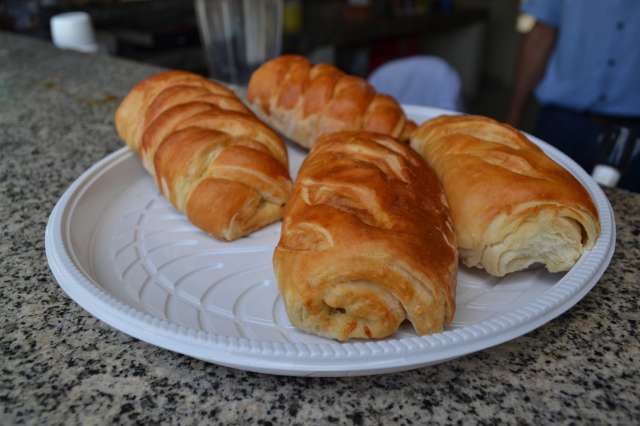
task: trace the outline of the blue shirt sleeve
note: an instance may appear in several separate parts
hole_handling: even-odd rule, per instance
[[[563,0],[526,0],[522,7],[522,11],[535,17],[539,21],[545,24],[555,27],[559,27],[561,22],[562,8]]]

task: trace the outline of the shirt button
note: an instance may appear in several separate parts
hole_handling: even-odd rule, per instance
[[[601,93],[598,99],[601,103],[602,102],[606,101],[607,97],[607,95],[603,93],[602,95]]]
[[[624,21],[618,21],[616,27],[619,30],[623,30],[625,25]]]
[[[615,59],[611,58],[607,60],[607,62],[610,67],[614,67],[616,64],[616,63]]]

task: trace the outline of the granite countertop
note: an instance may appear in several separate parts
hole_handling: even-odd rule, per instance
[[[535,331],[497,347],[435,366],[397,374],[368,377],[319,379],[291,378],[249,373],[202,362],[135,340],[92,317],[64,294],[51,275],[44,252],[44,231],[49,213],[67,186],[93,163],[122,146],[113,129],[113,113],[119,101],[134,83],[158,69],[108,57],[60,51],[41,41],[0,33],[0,330],[0,424],[101,424],[110,423],[241,424],[294,424],[417,425],[429,422],[460,423],[637,423],[640,418],[640,344],[637,330],[640,318],[640,195],[614,189],[606,191],[615,211],[618,241],[613,260],[598,285],[570,311]]]

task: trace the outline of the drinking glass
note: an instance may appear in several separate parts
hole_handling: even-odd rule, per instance
[[[210,77],[217,80],[238,85],[246,85],[252,72],[264,62],[280,54],[282,39],[283,1],[279,0],[195,0],[195,6],[202,43]]]

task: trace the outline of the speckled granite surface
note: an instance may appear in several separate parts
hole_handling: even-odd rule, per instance
[[[208,364],[137,341],[95,319],[66,297],[50,275],[44,252],[44,230],[49,212],[66,187],[94,162],[121,146],[113,130],[112,116],[118,101],[134,83],[156,69],[110,58],[60,52],[44,43],[0,33],[0,356],[0,424],[106,424],[111,423],[232,424],[296,424],[415,425],[429,423],[521,423],[636,424],[640,418],[640,344],[637,330],[640,317],[640,196],[618,190],[607,191],[616,213],[618,241],[613,261],[598,285],[572,310],[534,332],[501,346],[437,366],[393,375],[338,379],[309,379],[278,377],[249,373]]]

